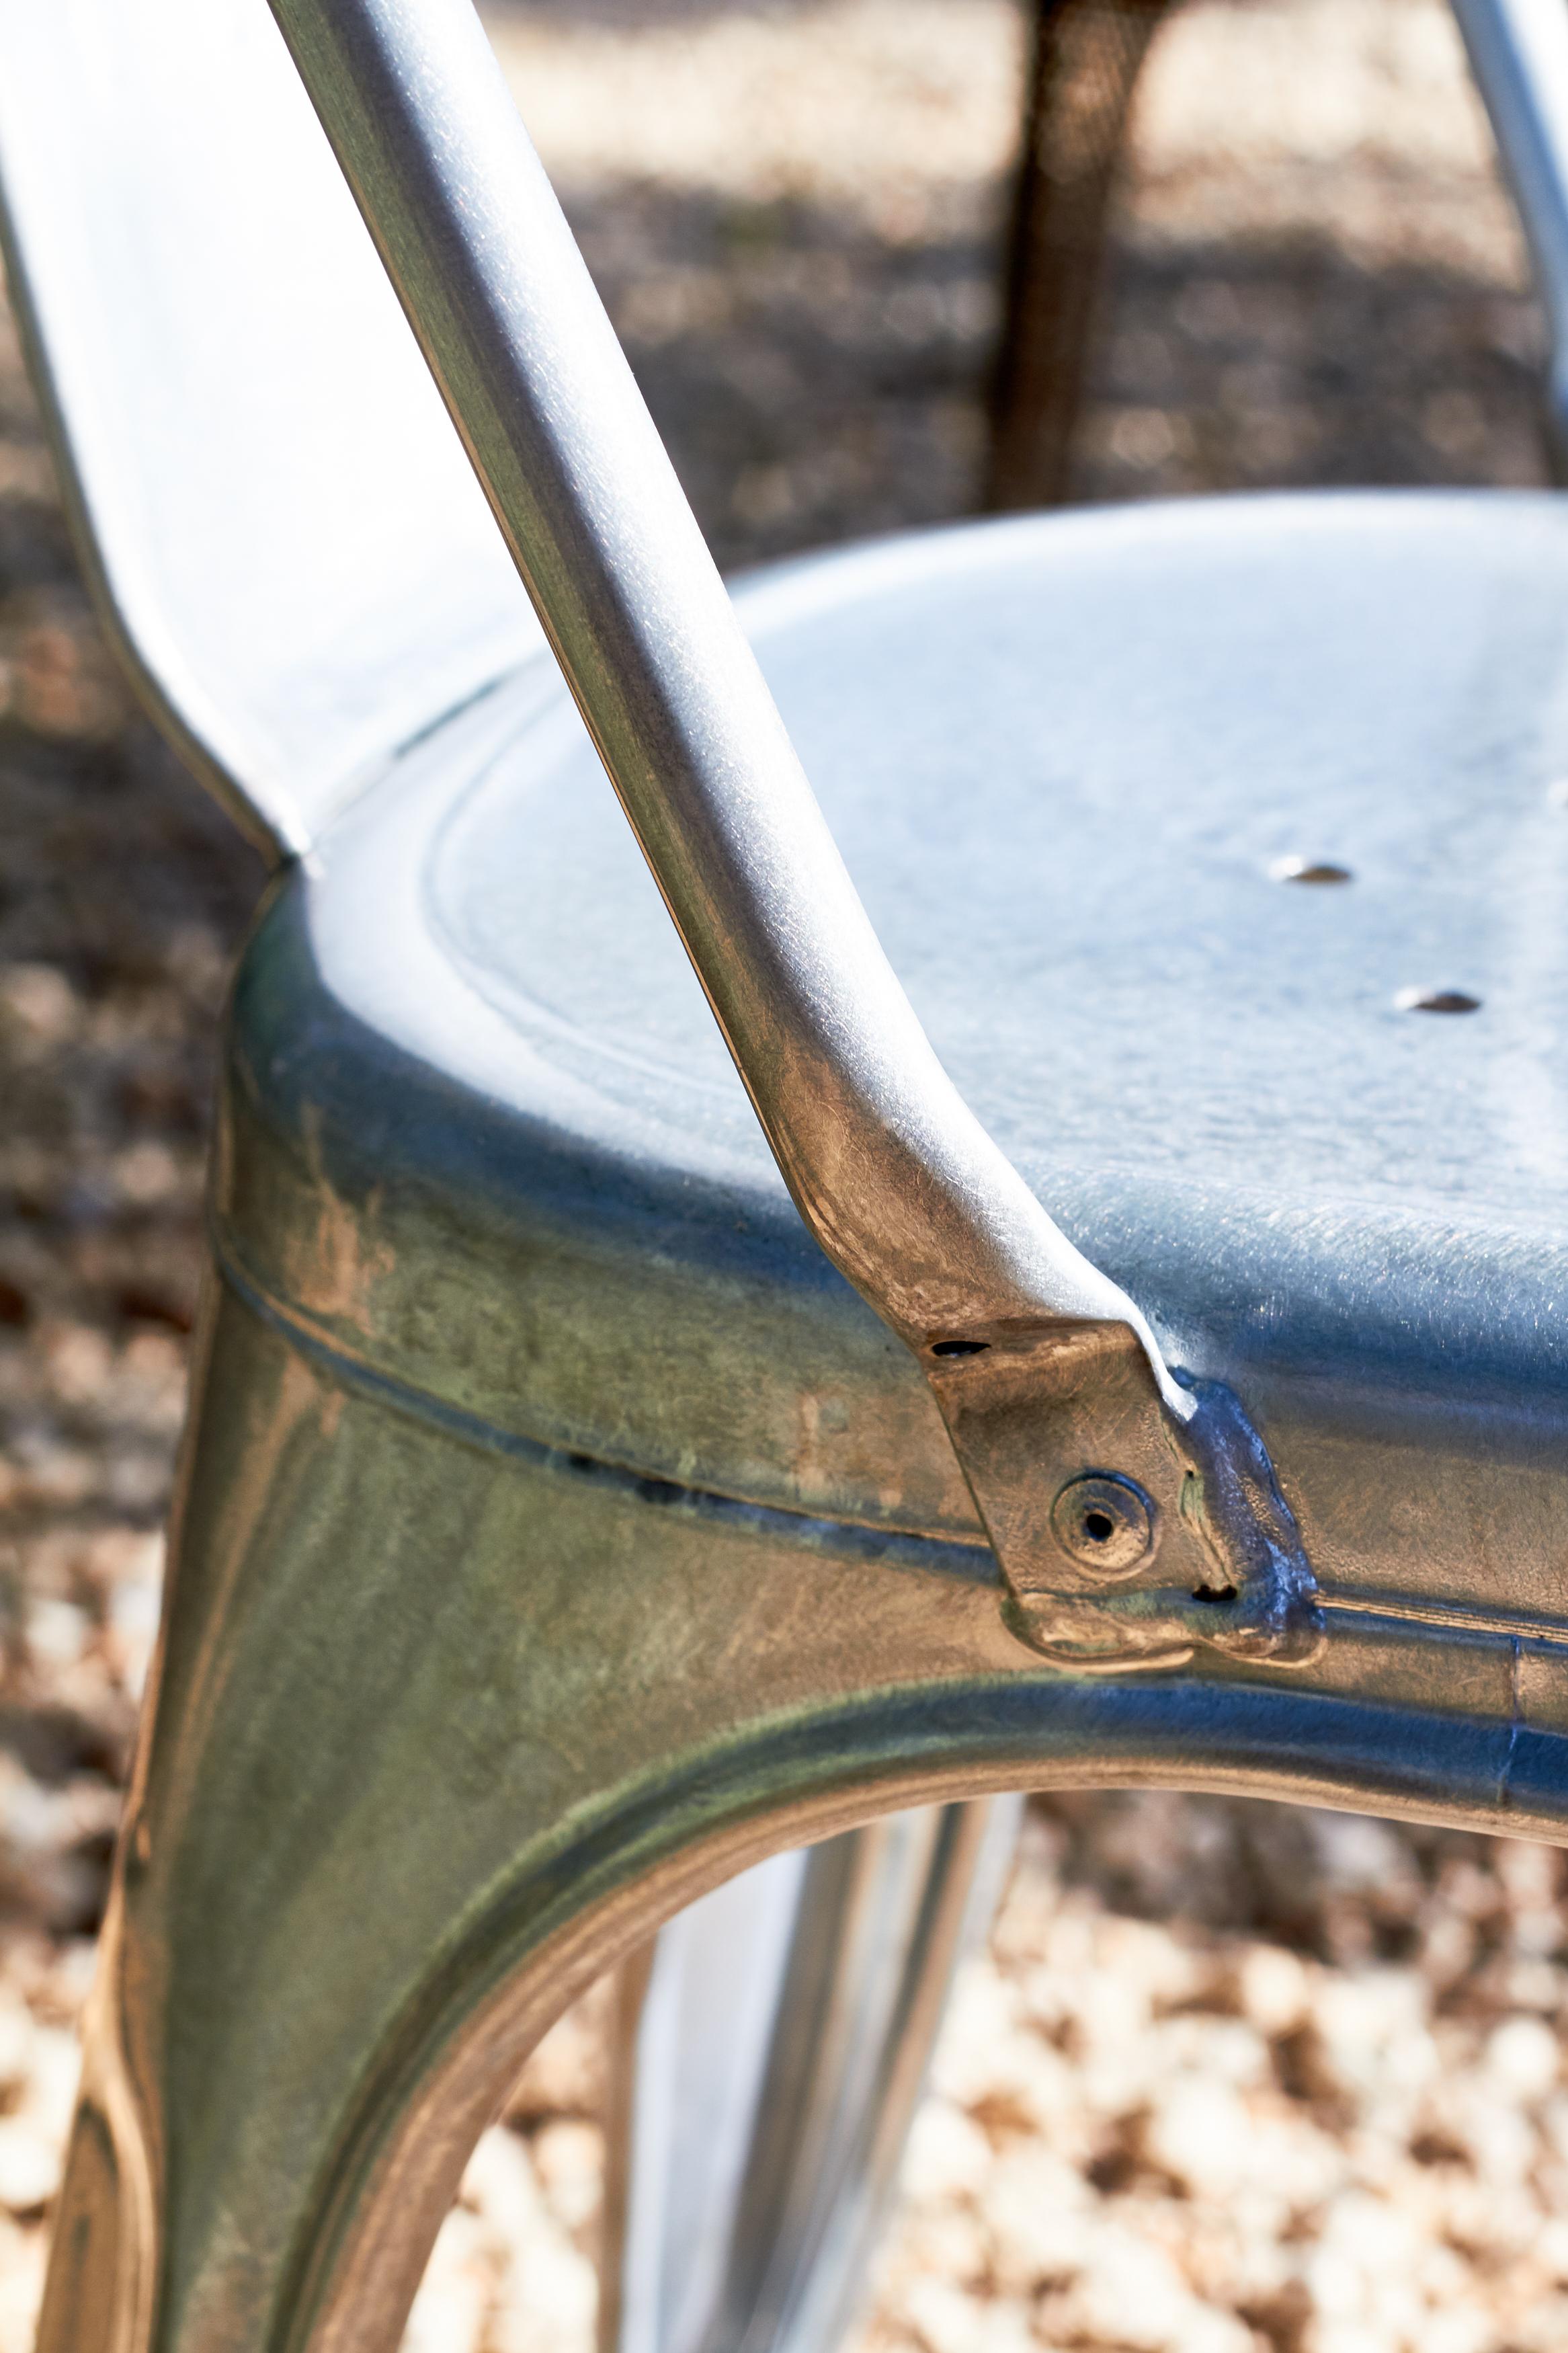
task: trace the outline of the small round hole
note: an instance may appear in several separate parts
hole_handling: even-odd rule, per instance
[[[1052,1529],[1064,1552],[1098,1580],[1114,1581],[1136,1572],[1153,1552],[1157,1539],[1155,1505],[1142,1489],[1122,1474],[1092,1472],[1068,1482],[1056,1497],[1051,1513]]]
[[[1310,885],[1343,885],[1354,880],[1352,870],[1336,862],[1324,860],[1310,860],[1295,854],[1279,857],[1271,862],[1268,870],[1271,880]]]
[[[1196,1602],[1214,1605],[1232,1603],[1237,1599],[1237,1592],[1234,1584],[1216,1588],[1194,1588],[1191,1598]]]
[[[1408,987],[1397,993],[1394,1002],[1399,1010],[1415,1010],[1436,1014],[1466,1014],[1480,1008],[1481,999],[1463,990]]]
[[[942,1358],[963,1358],[987,1352],[990,1344],[982,1340],[949,1339],[931,1343],[931,1354]]]

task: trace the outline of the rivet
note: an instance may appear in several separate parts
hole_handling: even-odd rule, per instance
[[[1157,1514],[1152,1500],[1135,1482],[1117,1473],[1093,1473],[1071,1480],[1059,1491],[1051,1511],[1052,1528],[1060,1546],[1074,1560],[1095,1576],[1111,1582],[1132,1574],[1153,1553]]]

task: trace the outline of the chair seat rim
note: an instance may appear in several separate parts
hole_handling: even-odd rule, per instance
[[[516,732],[560,712],[562,691],[543,661],[426,738],[272,899],[237,987],[229,1113],[273,1173],[265,1181],[220,1178],[218,1222],[226,1256],[260,1297],[401,1387],[540,1441],[756,1501],[797,1503],[946,1540],[974,1535],[973,1515],[915,1370],[810,1240],[746,1112],[714,1139],[695,1120],[645,1124],[559,1066],[455,973],[429,910],[429,868],[453,809]],[[1125,1152],[1084,1164],[1005,1139],[1055,1216],[1141,1301],[1189,1370],[1289,1392],[1305,1411],[1540,1418],[1568,1366],[1553,1302],[1568,1281],[1563,1226],[1461,1199],[1376,1198],[1352,1186],[1314,1191],[1141,1162],[1135,1130]],[[1556,495],[1478,493],[1274,494],[961,526],[785,563],[742,585],[739,605],[763,644],[798,617],[918,584],[1056,560],[1114,565],[1209,545],[1272,551],[1301,536],[1348,556],[1392,530],[1435,562],[1470,563],[1479,545],[1568,551],[1568,509]],[[572,1269],[578,1350],[602,1371],[623,1328],[642,1347],[613,1383],[610,1410],[584,1416],[575,1376],[552,1398],[548,1373],[519,1373],[513,1316],[416,1312],[420,1282],[443,1250],[474,1295],[524,1303],[541,1268]],[[758,1431],[797,1446],[808,1397],[898,1430],[896,1449],[922,1464],[910,1489],[876,1447],[858,1482],[801,1481],[756,1462]],[[306,1243],[319,1231],[323,1194],[345,1219],[357,1271],[346,1305]],[[637,1394],[675,1379],[687,1433],[679,1447],[638,1431]],[[776,1393],[752,1414],[753,1440],[728,1454],[721,1391],[739,1379]]]

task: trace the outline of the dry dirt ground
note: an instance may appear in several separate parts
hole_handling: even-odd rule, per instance
[[[968,1973],[910,2152],[902,2214],[882,2263],[865,2353],[1023,2353],[1029,2345],[1180,2353],[1542,2353],[1568,2332],[1568,2096],[1560,2055],[1568,1980],[1568,1877],[1554,1852],[1243,1804],[1128,1796],[1037,1808],[989,1957]],[[205,1137],[224,980],[261,879],[256,863],[133,715],[86,608],[14,347],[0,365],[0,2353],[29,2345],[109,1852],[158,1602],[161,1542],[198,1262]],[[726,564],[964,510],[972,501],[994,317],[996,232],[1016,126],[1024,34],[1013,0],[564,0],[494,7],[491,26],[700,514]],[[1076,472],[1080,497],[1117,499],[1272,482],[1540,482],[1535,394],[1542,338],[1515,230],[1440,0],[1191,0],[1155,54],[1141,107]],[[597,2032],[591,2006],[559,2027],[476,2158],[410,2325],[419,2353],[588,2353],[599,2165]]]

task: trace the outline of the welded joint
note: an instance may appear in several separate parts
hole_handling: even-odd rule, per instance
[[[1277,1670],[1306,1666],[1321,1653],[1326,1634],[1316,1578],[1262,1439],[1234,1393],[1221,1382],[1180,1381],[1181,1414],[1161,1395],[1141,1338],[1125,1324],[1000,1325],[925,1349],[925,1367],[1004,1576],[1007,1624],[1029,1649],[1077,1670],[1108,1672],[1178,1666],[1202,1649]]]

